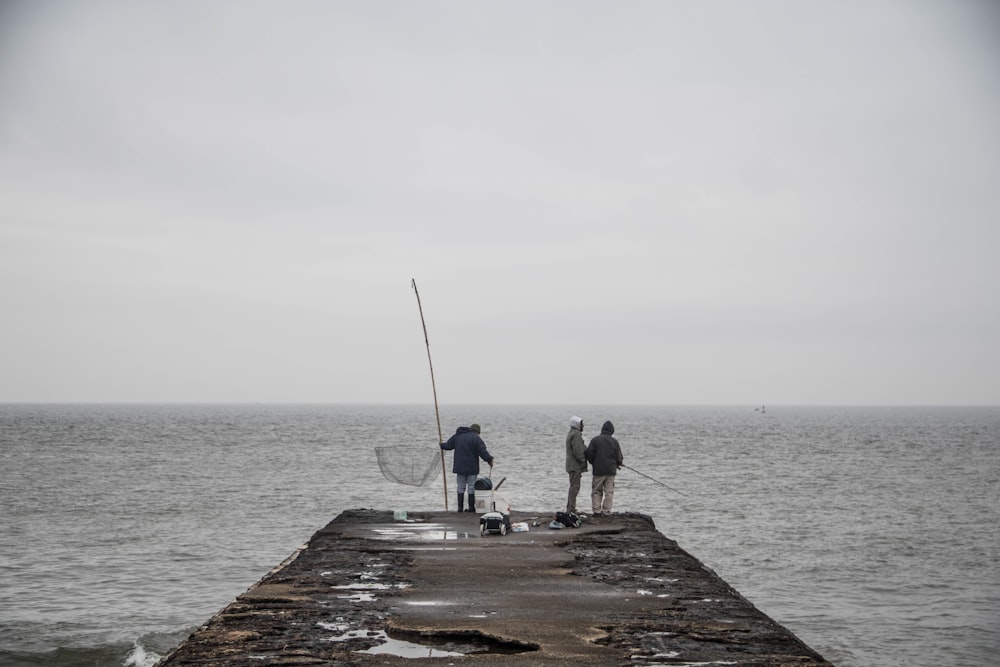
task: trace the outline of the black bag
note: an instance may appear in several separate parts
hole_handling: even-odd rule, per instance
[[[569,513],[560,511],[555,514],[555,520],[567,527],[576,528],[580,527],[581,521],[579,517],[574,513]]]
[[[492,480],[487,477],[480,477],[475,481],[474,486],[475,490],[491,490],[493,487]]]

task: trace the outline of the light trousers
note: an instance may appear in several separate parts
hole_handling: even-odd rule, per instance
[[[591,496],[592,510],[593,514],[611,513],[614,495],[615,479],[615,475],[608,475],[600,476],[594,475],[592,479],[592,492]]]

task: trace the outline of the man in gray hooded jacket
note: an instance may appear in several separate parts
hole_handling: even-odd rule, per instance
[[[586,447],[582,438],[583,422],[582,417],[572,416],[570,422],[570,427],[566,439],[566,470],[569,475],[569,489],[566,509],[567,513],[577,513],[576,500],[581,484],[582,473],[587,471]]]

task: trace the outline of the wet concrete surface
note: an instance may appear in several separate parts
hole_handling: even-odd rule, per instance
[[[759,667],[831,665],[819,655],[756,608],[719,577],[657,530],[645,515],[625,514],[589,518],[580,528],[550,529],[551,514],[512,512],[510,521],[530,524],[527,532],[479,535],[479,515],[441,512],[410,513],[405,521],[394,520],[392,511],[350,510],[342,513],[295,553],[210,620],[158,663],[164,667],[192,665],[388,665],[418,662],[423,665],[733,665]]]

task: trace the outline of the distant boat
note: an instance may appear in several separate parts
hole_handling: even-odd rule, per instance
[[[755,412],[756,411],[763,413],[766,413],[766,409],[763,405],[759,408],[755,408]]]

